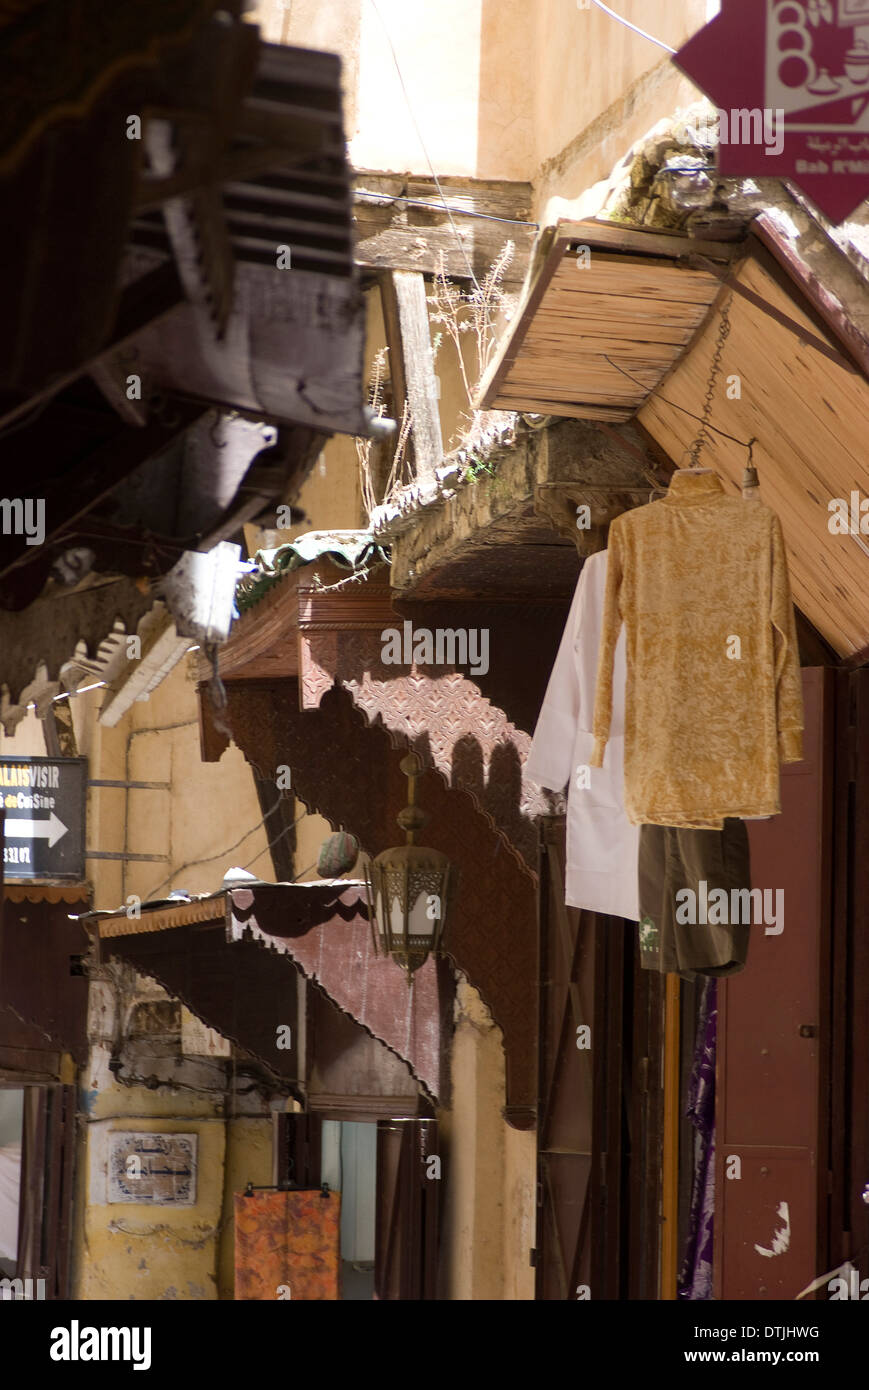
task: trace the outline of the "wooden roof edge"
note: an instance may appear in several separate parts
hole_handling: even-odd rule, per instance
[[[220,892],[216,896],[187,902],[180,902],[173,907],[149,908],[147,904],[142,904],[140,917],[129,918],[125,912],[118,914],[85,916],[84,920],[96,926],[101,940],[173,929],[181,926],[221,920],[226,916],[226,892]]]
[[[535,243],[519,302],[510,326],[504,335],[493,359],[484,375],[472,404],[472,409],[491,409],[493,400],[520,350],[530,323],[529,311],[536,309],[555,273],[567,243],[559,238],[557,226],[551,225],[542,229]]]
[[[752,225],[752,232],[806,297],[832,334],[845,348],[865,377],[869,380],[869,336],[851,316],[847,305],[823,283],[815,272],[800,255],[797,249],[783,234],[772,218],[762,212]],[[851,271],[856,281],[863,280],[856,268],[835,241],[828,237],[828,245],[841,259],[842,265]],[[865,282],[860,286],[866,292]]]
[[[695,254],[701,254],[711,259],[729,262],[738,254],[741,243],[704,240],[692,237],[681,232],[646,227],[642,225],[608,221],[596,218],[588,218],[580,220],[559,219],[555,230],[560,241],[576,240],[600,249],[637,253],[651,257],[678,258]]]
[[[283,572],[279,581],[265,591],[262,596],[236,619],[228,638],[219,650],[219,667],[222,676],[238,676],[252,659],[260,657],[286,637],[287,628],[298,629],[297,610],[300,568]],[[199,663],[200,679],[207,680],[212,674],[210,664],[201,653]]]
[[[520,351],[531,321],[571,242],[577,241],[602,250],[646,255],[651,259],[687,260],[691,256],[701,255],[730,265],[742,249],[742,244],[705,241],[674,232],[589,218],[580,220],[563,219],[542,229],[535,246],[518,306],[510,326],[484,376],[472,405],[474,409],[492,409],[501,386]]]

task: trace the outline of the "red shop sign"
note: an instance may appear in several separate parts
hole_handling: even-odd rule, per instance
[[[720,119],[719,169],[726,176],[766,175],[786,179],[800,187],[833,222],[842,222],[869,194],[869,0],[723,0],[721,13],[690,40],[673,61],[717,106]]]

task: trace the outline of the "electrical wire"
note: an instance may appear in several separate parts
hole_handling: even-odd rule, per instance
[[[264,825],[265,821],[274,813],[283,798],[279,796],[276,802],[254,826],[232,845],[214,855],[207,858],[190,861],[177,867],[160,883],[150,891],[144,902],[146,903],[158,892],[175,878],[179,874],[192,867],[198,867],[208,864],[225,857],[233,852],[242,843]],[[269,849],[275,843],[303,820],[309,814],[306,809],[290,826],[284,828],[265,848]],[[259,853],[256,858],[260,857]]]
[[[241,866],[246,870],[272,848],[277,842],[291,831],[304,819],[308,813],[306,810],[298,819],[282,830],[260,851],[255,855],[253,859],[246,864]],[[270,811],[268,815],[274,813]]]
[[[704,422],[703,417],[697,415],[686,408],[664,397],[654,390],[649,391],[649,387],[633,376],[607,355],[603,354],[604,358],[612,367],[630,380],[648,394],[649,399],[653,398],[672,408],[682,412],[701,424],[706,423],[707,428],[727,439],[738,444],[751,452],[754,444],[757,440],[744,441],[722,430],[708,422]]]
[[[600,0],[592,0],[592,4],[625,27],[671,54],[675,54],[678,50],[659,40],[614,11]]]
[[[375,0],[369,0],[385,33],[392,55],[399,81],[403,92],[410,117],[429,167],[430,172],[440,197],[468,269],[470,278],[479,293],[481,290],[465,247],[460,236],[440,183],[418,124],[416,118],[391,36]]]
[[[438,211],[438,204],[430,199],[412,198],[396,194],[380,193],[370,190],[358,189],[354,191],[354,197],[363,198],[367,197],[383,203],[402,203]],[[521,226],[539,230],[540,223],[501,217],[472,210],[454,207],[445,209],[459,215],[514,226]]]

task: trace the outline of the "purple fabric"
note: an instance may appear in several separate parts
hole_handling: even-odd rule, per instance
[[[694,1170],[687,1242],[678,1284],[678,1297],[685,1300],[706,1301],[713,1299],[713,1251],[715,1140],[715,1072],[717,1025],[717,979],[705,978],[700,1001],[694,1059],[688,1090],[685,1113],[695,1127],[694,1146]]]

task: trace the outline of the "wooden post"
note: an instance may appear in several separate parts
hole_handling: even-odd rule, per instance
[[[419,271],[387,271],[380,276],[382,307],[387,340],[395,411],[399,417],[405,399],[411,414],[412,428],[409,445],[416,478],[421,481],[431,481],[444,455],[424,278]]]
[[[677,1296],[678,1260],[679,1157],[680,1025],[680,981],[677,975],[667,975],[666,982],[664,1053],[664,1124],[662,1178],[661,1284],[660,1300],[675,1300]]]

